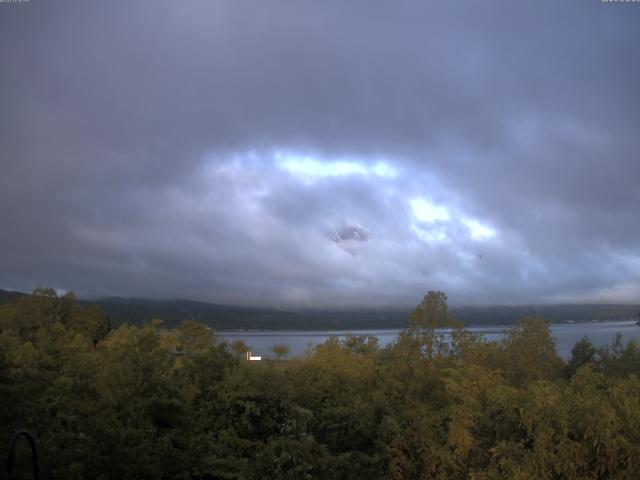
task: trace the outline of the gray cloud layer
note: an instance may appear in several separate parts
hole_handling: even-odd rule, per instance
[[[32,2],[0,5],[0,225],[0,287],[26,289],[42,283],[83,293],[183,297],[222,302],[294,306],[412,305],[429,289],[445,289],[454,303],[609,301],[637,302],[640,297],[640,132],[640,6],[594,1],[345,2],[287,1],[89,2]],[[331,239],[334,232],[354,226],[368,231],[366,241]]]

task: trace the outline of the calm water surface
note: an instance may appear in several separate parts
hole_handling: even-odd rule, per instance
[[[400,329],[382,329],[378,330],[326,330],[252,331],[230,331],[218,332],[219,336],[228,343],[238,339],[242,340],[250,346],[254,355],[260,355],[264,357],[273,356],[270,347],[279,344],[284,344],[290,347],[291,351],[290,356],[298,356],[304,353],[307,348],[324,342],[330,337],[338,337],[343,338],[349,335],[373,335],[378,337],[381,345],[385,346],[395,341]],[[571,350],[576,342],[586,335],[594,345],[599,346],[610,345],[617,333],[621,333],[625,341],[635,338],[640,340],[640,326],[636,325],[634,321],[616,321],[614,322],[575,323],[551,326],[552,335],[555,340],[558,353],[566,359],[570,357]],[[491,327],[469,327],[468,330],[482,335],[484,339],[491,341],[502,339],[504,326]]]

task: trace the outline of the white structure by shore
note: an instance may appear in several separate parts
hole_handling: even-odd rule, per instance
[[[246,357],[248,361],[261,361],[261,356],[253,356],[251,353],[251,351],[247,351],[246,353]]]

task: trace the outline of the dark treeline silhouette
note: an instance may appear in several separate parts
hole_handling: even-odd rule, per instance
[[[232,346],[219,342],[213,330],[193,320],[183,321],[176,330],[165,329],[161,320],[112,328],[109,317],[98,307],[78,302],[72,294],[60,295],[49,289],[39,289],[31,296],[19,296],[0,306],[0,446],[7,447],[14,432],[26,428],[38,441],[41,478],[88,479],[466,479],[526,478],[547,479],[640,479],[640,349],[634,340],[625,345],[618,336],[608,348],[596,348],[585,338],[576,343],[568,363],[558,357],[546,320],[529,316],[510,328],[500,342],[487,342],[467,331],[450,315],[445,294],[431,291],[413,311],[395,343],[382,349],[372,336],[332,338],[296,359],[246,362],[242,341]],[[438,327],[450,327],[454,333],[445,339]],[[286,358],[288,351],[281,347],[279,357]]]

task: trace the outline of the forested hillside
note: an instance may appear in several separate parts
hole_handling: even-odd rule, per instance
[[[12,302],[13,301],[21,297],[29,295],[27,294],[22,292],[7,290],[0,289],[0,303]]]
[[[367,329],[404,328],[411,309],[393,308],[366,308],[343,310],[309,310],[287,311],[276,309],[221,305],[187,300],[156,300],[114,297],[78,301],[83,305],[98,305],[108,316],[113,326],[128,324],[142,325],[151,320],[162,319],[166,328],[175,328],[185,319],[195,320],[218,330],[229,329],[269,329],[273,330],[300,329]],[[467,326],[482,325],[511,325],[526,316],[541,316],[553,323],[572,321],[615,320],[637,317],[640,305],[597,305],[542,305],[466,307],[451,308],[451,315]],[[14,300],[28,294],[0,290],[0,303]]]
[[[141,324],[152,319],[161,318],[167,327],[176,327],[185,318],[194,319],[217,329],[363,329],[404,328],[410,309],[394,308],[366,308],[343,310],[318,310],[286,311],[273,309],[218,305],[184,300],[156,300],[110,298],[91,301],[108,313],[114,325],[128,324]],[[567,305],[459,307],[451,309],[451,315],[468,326],[477,325],[511,325],[526,316],[542,316],[552,323],[626,319],[637,316],[640,306],[636,305]]]
[[[111,328],[107,317],[98,307],[81,305],[72,295],[59,296],[47,289],[0,306],[0,446],[5,449],[13,431],[26,428],[36,436],[40,453],[42,478],[89,479],[418,479],[433,478],[640,479],[640,349],[634,341],[626,345],[612,339],[612,347],[596,350],[587,340],[579,341],[568,364],[557,356],[546,322],[538,317],[521,320],[500,342],[484,342],[461,327],[448,312],[446,295],[431,291],[407,319],[406,328],[392,346],[380,348],[375,337],[351,337],[341,341],[332,338],[303,357],[282,361],[246,362],[242,345],[229,346],[217,340],[214,332],[197,322],[185,321],[174,333],[165,329],[160,321]],[[449,343],[435,329],[445,326],[455,329]]]

